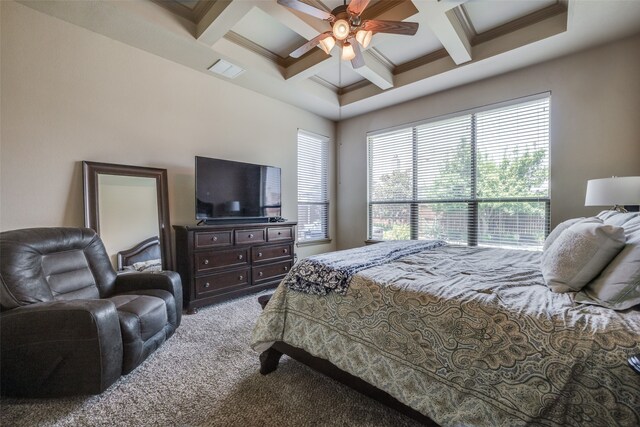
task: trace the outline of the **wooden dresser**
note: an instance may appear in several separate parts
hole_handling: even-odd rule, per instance
[[[294,261],[294,246],[297,222],[280,222],[278,223],[249,223],[197,226],[175,226],[177,270],[182,279],[184,307],[190,315],[195,313],[199,307],[277,286],[293,265]]]

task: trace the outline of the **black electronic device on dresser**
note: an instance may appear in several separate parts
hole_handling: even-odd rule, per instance
[[[174,226],[176,238],[177,270],[182,279],[184,307],[190,315],[195,313],[199,307],[277,286],[293,265],[296,222],[265,223],[249,223],[195,226]]]
[[[195,181],[196,219],[207,224],[213,224],[247,222],[267,222],[271,218],[281,217],[281,169],[277,167],[196,156],[195,161]]]

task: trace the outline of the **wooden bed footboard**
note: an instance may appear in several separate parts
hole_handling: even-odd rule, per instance
[[[284,354],[337,381],[405,415],[417,421],[426,426],[435,427],[439,425],[426,416],[412,408],[402,403],[390,395],[365,381],[347,372],[342,370],[327,360],[313,356],[304,350],[279,341],[274,344],[260,355],[260,362],[261,364],[260,373],[264,375],[268,374],[276,370],[281,356]]]

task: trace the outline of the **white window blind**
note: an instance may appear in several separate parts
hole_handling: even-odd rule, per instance
[[[328,138],[305,131],[299,130],[298,135],[298,242],[309,242],[329,239],[328,229],[329,198],[328,189],[328,170],[329,142]]]
[[[459,244],[537,249],[541,248],[549,227],[549,95],[526,101],[399,129],[373,134],[368,136],[369,178],[369,239],[427,239],[438,238]]]

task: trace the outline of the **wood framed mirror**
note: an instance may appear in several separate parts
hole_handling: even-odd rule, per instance
[[[84,206],[85,226],[96,231],[103,241],[113,265],[118,269],[123,268],[117,260],[121,257],[121,253],[130,253],[132,248],[139,248],[140,243],[158,237],[162,269],[173,270],[173,259],[171,251],[171,234],[168,203],[168,182],[166,169],[83,161]]]

